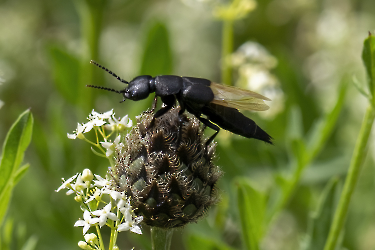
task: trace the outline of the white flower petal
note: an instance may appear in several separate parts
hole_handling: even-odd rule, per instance
[[[70,183],[77,177],[78,173],[76,174],[68,179],[69,180],[64,181],[62,185],[55,191],[58,192],[63,189],[68,188],[69,185],[70,187]]]
[[[83,228],[83,234],[85,235],[89,229],[90,227],[89,223],[88,225],[87,223]]]
[[[98,187],[102,187],[106,186],[110,184],[110,182],[99,175],[94,174],[94,175],[97,180],[94,180],[94,186]]]
[[[74,227],[84,226],[86,224],[84,220],[79,220],[75,222]]]
[[[108,213],[107,218],[108,218],[114,221],[118,221],[119,220],[115,214],[113,213]]]
[[[117,229],[118,232],[127,231],[131,228],[130,227],[129,222],[125,222],[125,223],[120,224]]]
[[[112,145],[113,147],[113,143],[111,142],[100,142],[100,143],[102,146],[103,147],[107,149],[109,149]]]
[[[130,230],[131,232],[139,234],[143,234],[142,233],[140,226],[136,225],[133,225]]]
[[[77,137],[77,135],[75,134],[71,134],[67,133],[68,140],[69,139],[76,139]]]

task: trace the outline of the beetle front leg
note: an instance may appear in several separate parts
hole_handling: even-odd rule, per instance
[[[157,105],[157,96],[155,95],[153,103],[151,109],[152,114],[155,110]]]
[[[154,119],[159,117],[163,115],[171,109],[175,104],[175,97],[172,95],[168,96],[165,96],[161,97],[162,102],[166,105],[163,107],[155,113],[154,118]]]
[[[151,122],[149,127],[153,127],[155,123],[155,119],[163,115],[167,112],[174,106],[175,102],[175,98],[172,94],[171,96],[165,96],[161,97],[162,101],[165,105],[165,106],[157,111],[154,116]],[[155,109],[156,105],[156,103],[155,102],[155,107],[152,108]]]

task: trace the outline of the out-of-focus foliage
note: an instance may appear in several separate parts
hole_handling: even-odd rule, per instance
[[[174,233],[171,249],[256,249],[278,250],[289,249],[314,249],[307,242],[322,244],[321,226],[325,231],[335,203],[330,199],[339,191],[340,184],[329,182],[334,177],[344,180],[366,106],[366,100],[353,86],[353,77],[363,89],[367,82],[361,56],[364,40],[375,27],[375,2],[371,0],[268,0],[256,2],[255,8],[239,20],[233,22],[233,55],[228,59],[232,64],[232,84],[255,90],[280,101],[281,105],[259,114],[244,112],[274,137],[274,146],[241,137],[222,130],[217,137],[217,162],[225,173],[219,184],[223,198],[217,207],[207,212],[207,218]],[[38,239],[36,249],[77,249],[77,243],[82,237],[82,229],[72,227],[81,214],[73,200],[53,191],[61,184],[61,177],[68,177],[87,168],[104,175],[108,167],[106,161],[94,155],[85,142],[69,140],[65,134],[74,131],[77,122],[93,109],[102,112],[112,109],[120,116],[127,114],[132,118],[151,106],[152,98],[137,102],[127,101],[120,104],[122,97],[114,93],[85,88],[88,83],[122,90],[125,85],[88,62],[92,59],[107,67],[124,79],[129,80],[140,74],[170,74],[201,77],[220,83],[221,67],[222,21],[218,20],[215,11],[227,1],[201,0],[130,0],[16,1],[0,1],[0,100],[4,103],[0,110],[0,142],[4,140],[11,125],[23,110],[31,108],[35,119],[32,143],[25,156],[31,167],[15,188],[4,226],[20,242],[11,248],[18,249],[34,236]],[[369,141],[369,152],[351,202],[345,228],[342,234],[342,246],[348,249],[371,249],[375,247],[374,144],[373,135]],[[128,235],[118,240],[121,249],[150,249],[148,230],[145,226],[143,235]],[[258,217],[252,218],[243,214],[247,206],[254,206],[250,210],[264,209]],[[255,240],[244,239],[244,229],[256,225]],[[257,44],[255,52],[244,50],[242,44]],[[239,53],[245,60],[238,64]],[[207,136],[214,132],[207,128]],[[259,245],[251,248],[252,241]]]

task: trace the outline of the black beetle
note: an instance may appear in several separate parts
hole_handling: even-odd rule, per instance
[[[270,100],[270,99],[254,92],[230,86],[215,83],[203,78],[187,77],[183,77],[172,75],[163,75],[154,77],[147,75],[139,76],[128,82],[120,78],[113,72],[93,61],[89,62],[103,69],[128,86],[124,89],[120,91],[99,86],[87,85],[87,87],[97,88],[123,94],[124,98],[122,102],[128,99],[136,101],[147,98],[149,94],[155,92],[155,95],[160,97],[165,106],[156,112],[154,117],[157,118],[164,114],[174,106],[177,98],[180,105],[179,115],[186,110],[197,117],[203,123],[217,132],[207,140],[207,146],[215,137],[221,128],[242,136],[249,138],[254,138],[272,144],[272,137],[259,127],[255,122],[238,111],[238,109],[242,109],[254,111],[263,111],[269,108],[262,100]],[[202,114],[206,116],[206,118],[202,117]]]

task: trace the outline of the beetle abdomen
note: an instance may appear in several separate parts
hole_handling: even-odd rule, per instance
[[[259,127],[254,121],[249,118],[245,116],[236,109],[211,103],[202,108],[202,113],[206,115],[208,119],[222,128],[229,131],[242,136],[249,138],[253,138],[264,141],[268,143],[272,144],[272,137]]]

